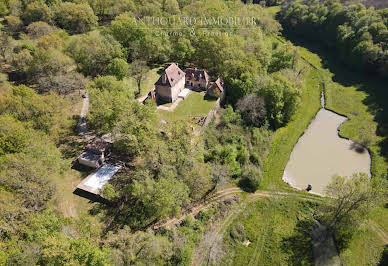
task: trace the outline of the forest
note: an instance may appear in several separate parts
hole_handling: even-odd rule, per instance
[[[0,1],[1,27],[1,134],[1,167],[0,171],[1,203],[1,231],[0,264],[12,265],[22,263],[46,265],[69,264],[97,265],[158,262],[162,263],[185,264],[190,261],[191,233],[199,225],[188,225],[186,229],[177,229],[160,235],[144,229],[162,219],[180,214],[181,209],[200,199],[221,182],[234,182],[248,191],[255,191],[260,184],[263,158],[268,151],[271,131],[287,123],[300,103],[298,88],[303,82],[298,56],[291,44],[283,45],[266,37],[279,32],[280,24],[267,15],[259,5],[248,7],[238,1],[131,1],[17,1]],[[115,137],[114,150],[132,166],[122,171],[104,191],[104,195],[117,203],[117,208],[98,207],[103,225],[100,230],[85,228],[78,220],[63,217],[54,207],[57,190],[54,180],[64,178],[72,155],[67,151],[75,129],[75,123],[71,96],[86,88],[90,95],[89,127],[97,134],[112,133]],[[128,77],[137,77],[140,84],[143,71],[171,61],[184,65],[191,63],[208,70],[212,76],[222,76],[231,90],[221,124],[206,131],[193,148],[192,139],[196,138],[185,121],[160,127],[154,104],[140,104],[135,99],[140,91],[128,83]],[[153,16],[228,16],[232,15],[257,17],[260,25],[253,25],[248,31],[234,27],[223,29],[234,33],[232,37],[222,35],[197,37],[186,34],[181,38],[156,35],[154,30],[138,28],[131,18]]]
[[[278,23],[262,5],[234,0],[0,0],[0,265],[190,265],[193,259],[193,251],[207,225],[222,215],[224,204],[201,213],[194,218],[187,218],[178,227],[154,231],[154,226],[167,219],[180,216],[183,211],[203,200],[209,193],[226,184],[239,187],[248,195],[259,189],[264,180],[264,167],[274,134],[289,124],[303,103],[302,95],[308,80],[308,71],[299,49],[290,42],[278,41],[282,31],[297,27],[304,38],[312,36],[332,49],[336,49],[344,62],[360,70],[383,76],[388,73],[388,9],[367,9],[362,5],[342,5],[336,1],[297,1],[283,4]],[[184,120],[174,123],[161,123],[155,102],[140,103],[135,99],[140,96],[146,73],[155,68],[163,68],[170,62],[206,69],[212,77],[222,77],[228,92],[218,117],[199,135],[194,133],[190,121]],[[64,214],[60,206],[63,185],[73,186],[69,176],[77,175],[71,166],[85,144],[77,134],[78,107],[84,91],[88,92],[90,104],[87,120],[89,129],[95,136],[112,133],[114,151],[125,166],[103,190],[103,196],[115,203],[113,207],[91,202],[87,213],[76,217]],[[258,24],[205,29],[220,34],[204,34],[201,25],[183,26],[178,30],[183,34],[159,34],[174,31],[173,26],[150,25],[138,26],[133,18],[161,17],[174,18],[179,17],[254,17]],[[270,6],[283,3],[269,0],[266,4]]]
[[[286,29],[298,28],[298,33],[304,38],[322,42],[330,49],[335,49],[344,63],[358,71],[362,70],[372,74],[378,74],[386,77],[388,70],[388,49],[387,45],[388,31],[388,19],[387,9],[375,10],[373,7],[367,8],[361,4],[347,5],[342,5],[337,1],[313,1],[294,1],[284,5],[279,16]]]

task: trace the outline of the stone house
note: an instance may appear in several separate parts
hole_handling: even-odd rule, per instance
[[[173,63],[166,68],[161,76],[155,84],[155,97],[158,102],[174,102],[178,98],[178,94],[185,88],[185,72],[180,69],[177,64]]]
[[[188,68],[185,70],[186,76],[186,86],[205,90],[208,88],[210,80],[209,76],[206,71],[200,69],[194,68]]]
[[[206,95],[210,97],[212,97],[219,98],[219,97],[223,98],[224,94],[224,84],[221,78],[219,77],[215,82],[210,85],[207,89]],[[222,98],[221,100],[223,100]]]

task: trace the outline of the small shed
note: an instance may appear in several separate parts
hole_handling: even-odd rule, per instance
[[[111,164],[105,164],[96,171],[88,176],[84,179],[82,181],[76,188],[73,193],[77,195],[88,199],[94,201],[105,203],[111,203],[106,199],[100,195],[105,184],[107,184],[112,177],[117,173],[120,168],[119,166],[109,165]]]
[[[100,138],[96,138],[90,143],[85,147],[85,151],[78,157],[78,163],[85,166],[93,168],[99,168],[104,162],[105,158],[109,153],[113,145],[113,144],[110,138],[104,136]]]

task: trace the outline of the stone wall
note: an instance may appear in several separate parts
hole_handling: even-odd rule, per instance
[[[203,132],[204,130],[207,126],[212,120],[219,109],[221,105],[224,100],[225,96],[225,91],[223,91],[221,95],[216,102],[215,106],[211,109],[207,115],[205,120],[202,126],[201,131]]]

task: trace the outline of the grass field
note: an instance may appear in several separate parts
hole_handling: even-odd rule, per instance
[[[340,252],[340,258],[344,265],[352,266],[369,265],[379,265],[381,254],[384,248],[384,243],[375,231],[367,224],[363,224],[353,236],[349,244],[348,248]]]
[[[215,106],[216,100],[210,100],[204,99],[205,92],[198,92],[192,91],[188,97],[184,100],[180,102],[178,106],[173,110],[175,111],[170,111],[158,110],[159,115],[160,119],[163,119],[169,122],[172,122],[180,120],[188,120],[194,117],[203,117],[207,115],[210,110]]]
[[[154,83],[159,79],[160,75],[160,73],[159,73],[162,69],[162,67],[157,67],[150,70],[149,70],[144,79],[141,83],[141,91],[139,97],[142,96],[146,95],[150,90],[154,88]],[[135,79],[131,77],[129,77],[124,79],[124,83],[125,82],[130,86],[136,89],[137,92],[137,84]]]
[[[312,229],[311,208],[311,203],[291,197],[284,199],[265,199],[254,202],[248,205],[246,209],[239,214],[224,233],[224,242],[225,254],[221,265],[307,265],[312,264],[311,227]],[[252,242],[246,247],[241,240],[233,239],[231,232],[232,228],[239,224],[243,226],[247,240]]]

